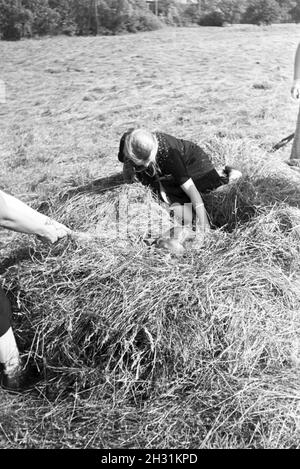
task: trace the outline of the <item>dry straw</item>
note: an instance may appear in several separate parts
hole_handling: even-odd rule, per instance
[[[216,226],[227,220],[227,224],[213,232],[201,249],[191,242],[184,256],[178,258],[144,243],[148,233],[147,206],[159,219],[169,216],[147,189],[139,185],[121,186],[105,192],[100,182],[86,191],[82,189],[53,199],[47,206],[47,212],[76,230],[92,233],[92,239],[64,240],[52,248],[38,244],[32,246],[30,257],[10,266],[6,272],[6,284],[15,296],[14,307],[19,303],[16,329],[26,358],[35,362],[44,377],[38,387],[40,394],[52,402],[54,420],[59,429],[63,418],[89,436],[86,444],[126,445],[121,436],[125,434],[129,446],[143,446],[144,434],[153,446],[192,446],[201,441],[203,447],[242,445],[246,447],[295,446],[299,442],[297,432],[299,393],[299,228],[300,220],[299,209],[290,207],[283,202],[276,202],[272,205],[259,204],[257,193],[262,181],[245,180],[226,192],[212,194],[205,200]],[[114,207],[125,199],[132,202],[128,236],[114,237],[115,229]],[[103,422],[118,421],[117,429]],[[72,421],[72,411],[76,416],[79,426]],[[95,418],[100,419],[95,431]]]

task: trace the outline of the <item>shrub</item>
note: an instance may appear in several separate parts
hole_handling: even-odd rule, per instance
[[[71,21],[76,25],[76,34],[81,35],[86,35],[91,33],[91,25],[89,19],[89,7],[87,3],[83,0],[71,0],[71,10],[68,17],[71,17]]]
[[[202,6],[200,14],[199,24],[205,26],[221,26],[225,23],[239,23],[243,16],[246,8],[246,4],[247,0],[217,0],[208,3],[204,2]]]
[[[294,4],[292,8],[289,11],[290,16],[293,22],[299,23],[300,21],[300,0],[297,0]]]
[[[30,31],[33,20],[32,13],[22,5],[16,0],[0,0],[0,37],[5,40],[17,40],[24,36],[24,32]]]
[[[146,3],[138,0],[98,0],[94,2],[83,0],[22,0],[22,2],[15,0],[0,0],[0,32],[2,39],[19,39],[24,36],[64,33],[68,35],[109,34],[115,34],[121,32],[132,32],[159,29],[162,25],[159,19],[148,10]]]
[[[199,24],[199,23],[201,16],[201,12],[198,6],[199,5],[191,4],[184,9],[183,14],[183,20],[185,23],[189,23],[193,24],[194,23]]]
[[[245,12],[243,20],[245,23],[258,24],[258,25],[263,24],[271,24],[280,20],[282,11],[277,1],[273,0],[263,0],[265,1],[257,0],[251,0],[251,1]]]
[[[202,26],[223,26],[225,19],[223,13],[220,11],[216,10],[206,14],[200,18],[199,24]]]
[[[297,5],[299,2],[299,0],[295,1],[293,0],[276,0],[279,5],[281,9],[281,14],[280,21],[284,23],[285,22],[290,22],[294,21],[292,15],[293,10]]]
[[[150,13],[144,12],[139,12],[141,13],[135,15],[131,18],[128,18],[127,29],[127,30],[131,32],[144,31],[151,31],[159,29],[162,27],[162,23],[157,17]]]
[[[245,12],[247,3],[247,0],[222,0],[219,5],[219,8],[223,16],[224,21],[228,23],[234,24],[235,23],[240,23],[241,20]]]
[[[74,14],[74,10],[73,6],[74,2],[73,0],[48,0],[49,7],[56,12],[59,16],[57,27],[58,32],[71,36],[75,35],[77,32],[77,25],[75,21]]]
[[[33,15],[32,34],[37,35],[53,34],[58,32],[58,28],[60,23],[60,16],[58,12],[52,9],[48,5],[48,1],[42,1],[44,0],[36,2],[36,8],[32,11]]]
[[[150,30],[154,30],[159,28],[163,25],[156,16],[151,13],[148,9],[142,7],[141,3],[134,0],[112,0],[108,1],[103,0],[99,2],[97,10],[98,17],[93,19],[94,23],[97,22],[97,30],[103,34],[111,33],[116,34],[123,32],[133,32]],[[95,25],[91,27],[95,30]]]
[[[34,35],[55,34],[61,33],[69,35],[110,34],[117,34],[123,32],[134,32],[159,29],[163,23],[172,26],[182,26],[192,24],[199,24],[205,26],[221,26],[225,23],[241,23],[268,24],[275,22],[300,21],[300,0],[203,0],[199,3],[190,3],[184,4],[176,0],[158,0],[158,18],[148,8],[145,0],[6,0],[0,0],[0,39],[17,39]]]
[[[161,0],[158,4],[158,14],[162,21],[167,24],[171,26],[181,26],[184,22],[184,8],[175,0]]]
[[[71,20],[64,22],[61,23],[61,33],[68,36],[72,36],[76,35],[77,31],[77,25]]]

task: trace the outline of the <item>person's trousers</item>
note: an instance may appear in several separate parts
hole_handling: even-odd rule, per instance
[[[0,288],[0,337],[1,337],[8,331],[11,326],[11,323],[12,311],[10,302],[4,292],[2,288]]]
[[[296,129],[292,147],[290,159],[293,160],[300,160],[300,107],[299,109],[297,121]]]
[[[0,287],[0,363],[4,368],[4,372],[7,376],[19,369],[20,363],[20,357],[18,348],[13,331],[11,325],[12,308],[10,303],[3,290]]]

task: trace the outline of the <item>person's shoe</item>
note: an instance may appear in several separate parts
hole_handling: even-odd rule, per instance
[[[300,168],[300,159],[290,159],[286,161],[286,164],[290,166],[293,169],[295,169],[299,170]]]
[[[240,171],[226,165],[225,170],[228,176],[229,181],[228,182],[229,184],[235,182],[241,178],[242,177],[242,173]]]
[[[224,179],[228,178],[228,170],[229,166],[223,166],[221,167],[216,167],[216,170],[219,175],[222,179]]]
[[[217,171],[223,180],[224,178],[224,184],[232,182],[234,182],[242,177],[242,173],[238,170],[228,165],[226,165],[221,168],[217,168]]]
[[[4,372],[2,376],[1,387],[8,391],[17,392],[21,392],[29,389],[34,387],[34,386],[40,379],[37,369],[30,366],[24,369],[22,368],[21,364],[8,373]]]

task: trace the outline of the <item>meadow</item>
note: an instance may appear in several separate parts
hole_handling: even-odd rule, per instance
[[[294,130],[298,106],[290,97],[294,57],[300,30],[299,25],[276,25],[265,27],[240,25],[221,28],[167,28],[156,32],[108,37],[61,37],[27,40],[14,43],[0,42],[1,76],[6,88],[6,102],[0,105],[0,187],[75,229],[98,234],[92,242],[64,240],[51,247],[27,236],[0,231],[0,280],[13,302],[15,330],[24,359],[35,363],[43,378],[34,389],[21,394],[10,394],[0,388],[0,448],[300,448],[300,204],[299,173],[286,165],[291,144],[272,154],[271,146]],[[162,210],[147,188],[120,184],[121,166],[117,159],[119,139],[126,129],[139,125],[166,132],[202,144],[217,165],[232,164],[243,172],[243,179],[227,193],[214,194],[205,201],[212,218],[217,218],[220,225],[200,248],[192,242],[184,256],[176,257],[150,247],[144,241],[148,221],[145,208],[150,204],[158,215]],[[111,234],[114,228],[111,214],[119,200],[131,201],[129,235],[115,239]],[[108,177],[114,188],[103,191]]]

